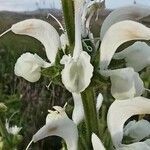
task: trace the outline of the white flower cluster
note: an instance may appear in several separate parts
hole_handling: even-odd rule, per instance
[[[144,42],[140,42],[140,40],[150,40],[150,29],[142,24],[137,22],[140,18],[150,15],[150,8],[143,6],[138,6],[120,8],[112,12],[105,20],[101,28],[100,39],[101,39],[100,52],[100,58],[99,73],[103,76],[110,77],[111,83],[111,93],[115,100],[111,105],[108,111],[107,120],[108,128],[110,132],[114,147],[118,150],[128,150],[132,149],[137,150],[150,150],[150,140],[140,142],[141,140],[150,135],[150,123],[144,120],[129,122],[123,130],[123,128],[125,123],[131,116],[141,114],[150,114],[150,99],[141,96],[145,90],[143,82],[140,77],[138,72],[150,65],[150,47]],[[77,150],[78,134],[77,126],[84,118],[84,114],[81,94],[90,84],[94,69],[91,63],[91,57],[87,52],[83,51],[82,42],[82,37],[88,36],[93,38],[93,36],[89,28],[90,21],[95,12],[103,7],[103,3],[97,0],[84,2],[86,0],[74,0],[75,14],[75,45],[73,55],[64,55],[60,63],[64,65],[64,68],[61,73],[63,83],[67,90],[72,93],[74,100],[74,108],[72,120],[68,118],[65,112],[65,109],[58,106],[54,107],[55,111],[50,111],[46,119],[46,123],[33,137],[32,141],[36,142],[48,136],[56,135],[61,137],[65,140],[69,150]],[[46,68],[55,65],[56,56],[59,48],[65,49],[65,46],[69,44],[65,34],[60,37],[54,27],[44,21],[36,19],[29,19],[13,25],[11,29],[14,33],[26,35],[33,37],[40,41],[44,46],[50,63],[46,62],[41,58],[35,54],[27,53],[23,54],[17,61],[15,68],[15,74],[22,77],[31,82],[38,81],[41,75],[41,67]],[[112,59],[125,59],[126,63],[126,67],[112,70],[108,68]],[[97,136],[93,133],[91,138],[94,150],[105,150],[103,144]],[[115,53],[119,47],[124,43],[133,40],[137,42],[120,52]],[[128,145],[122,144],[123,135],[129,135],[134,139],[134,143]],[[100,108],[103,100],[103,97],[100,93],[97,99],[97,112]],[[89,39],[93,41],[95,39]]]

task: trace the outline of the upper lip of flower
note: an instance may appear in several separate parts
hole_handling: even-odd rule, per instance
[[[109,28],[104,37],[101,43],[100,50],[100,69],[103,70],[107,69],[114,54],[118,47],[124,43],[133,40],[149,40],[150,38],[150,29],[147,27],[137,22],[135,22],[130,20],[126,20],[114,24]],[[116,38],[113,38],[114,37]]]
[[[77,145],[78,138],[78,134],[77,127],[73,121],[69,119],[65,112],[65,108],[63,108],[59,106],[54,106],[53,108],[56,110],[52,111],[54,110],[50,110],[48,115],[47,116],[46,120],[46,124],[34,135],[32,140],[35,142],[39,140],[48,136],[56,135],[61,137],[66,141],[68,148],[76,149]],[[73,131],[71,132],[67,132],[67,130]]]

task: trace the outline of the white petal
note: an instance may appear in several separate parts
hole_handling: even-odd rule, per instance
[[[109,70],[101,71],[101,74],[105,76],[110,76],[111,82],[111,92],[112,96],[116,99],[124,99],[133,98],[133,97],[142,95],[142,94],[144,90],[144,86],[142,81],[138,73],[134,72],[135,71],[131,68],[121,68],[123,69]]]
[[[102,41],[100,49],[100,70],[107,69],[108,65],[109,65],[112,58],[115,52],[120,45],[128,41],[135,40],[149,40],[150,38],[150,28],[147,27],[139,23],[132,21],[131,21],[125,20],[127,21],[122,21],[115,24],[110,27],[106,33]]]
[[[124,135],[127,135],[128,134],[128,130],[131,128],[136,124],[136,120],[132,120],[134,121],[130,121],[124,128]]]
[[[41,42],[44,45],[48,59],[53,63],[55,62],[55,57],[56,59],[57,52],[60,47],[60,39],[58,34],[54,27],[52,26],[48,23],[44,21],[37,19],[29,19],[22,21],[13,25],[11,28],[12,31],[16,34],[27,35],[35,38]]]
[[[82,101],[81,94],[76,93],[72,93],[74,102],[74,108],[72,116],[73,121],[77,124],[78,124],[85,118],[83,105]],[[96,108],[97,112],[98,112],[101,106],[103,101],[103,97],[101,93],[100,93],[97,98],[96,104]]]
[[[97,98],[96,108],[97,112],[98,112],[102,105],[103,99],[103,97],[101,93],[100,92]]]
[[[90,56],[85,52],[81,52],[81,53],[78,59],[76,60],[72,58],[67,64],[66,62],[64,69],[63,68],[61,75],[62,73],[62,81],[65,86],[69,92],[70,91],[72,93],[79,93],[83,91],[87,88],[90,83],[93,73],[93,67],[90,62]]]
[[[147,139],[147,140],[143,142],[146,143],[150,148],[150,139]]]
[[[147,137],[150,135],[150,123],[146,120],[141,120],[136,122],[135,120],[134,122],[132,121],[133,122],[131,126],[130,122],[125,126],[124,131],[124,135],[129,136],[134,139],[134,142],[138,142]],[[127,125],[130,124],[130,126]]]
[[[150,150],[150,147],[146,144],[143,142],[139,142],[135,143],[128,145],[122,147],[117,149],[118,150]]]
[[[114,145],[118,148],[121,144],[123,137],[123,128],[124,124],[131,116],[141,114],[150,114],[150,99],[149,99],[142,97],[136,97],[136,98],[124,100],[115,100],[110,107],[108,111],[107,120],[108,126],[112,139]]]
[[[9,122],[6,118],[5,127],[8,133],[15,135],[19,134],[20,130],[21,132],[22,127],[19,127],[15,125],[10,127],[9,124]]]
[[[51,67],[53,64],[51,63],[49,63],[45,61],[40,57],[36,54],[34,54],[34,57],[37,64],[42,67],[45,68]]]
[[[56,135],[61,137],[66,141],[67,147],[70,150],[77,150],[78,138],[78,132],[77,127],[72,120],[69,119],[65,112],[64,108],[58,107],[55,106],[56,110],[57,109],[59,109],[59,113],[57,110],[55,111],[51,111],[51,113],[47,115],[46,122],[46,123],[33,137],[33,142],[36,142],[46,137]]]
[[[81,95],[82,94],[72,93],[74,102],[74,108],[72,116],[73,121],[77,124],[79,124],[84,118],[84,112],[82,100]]]
[[[72,60],[72,59],[71,55],[63,55],[62,59],[60,60],[60,64],[63,64],[64,65],[71,62]]]
[[[104,146],[100,139],[98,138],[96,134],[93,133],[92,136],[92,141],[93,149],[96,150],[105,150]]]
[[[127,6],[119,8],[113,11],[107,16],[102,25],[101,30],[101,35],[100,33],[101,40],[102,40],[106,32],[111,26],[112,25],[118,22],[125,20],[132,20],[137,21],[149,15],[150,15],[150,8],[145,6],[137,5],[130,5],[132,6]]]
[[[60,37],[61,45],[62,50],[65,52],[66,47],[69,45],[69,41],[68,38],[67,33],[63,33]]]
[[[81,24],[82,20],[83,5],[85,2],[85,0],[74,0],[75,17],[75,44],[73,54],[73,58],[75,58],[75,59],[79,57],[80,53],[83,51],[81,37],[82,31],[81,27],[82,29],[82,22]]]
[[[136,71],[134,74],[133,80],[134,82],[135,92],[136,90],[135,95],[135,97],[140,96],[142,95],[145,89],[144,86],[144,84],[139,75]]]
[[[144,68],[148,66],[150,66],[150,45],[149,47],[146,43],[142,42],[136,42],[136,43],[122,51],[115,54],[114,57],[116,59],[121,59],[125,58],[126,62],[126,66],[133,67],[136,72],[140,71]]]
[[[31,82],[35,82],[39,80],[41,76],[41,71],[42,63],[37,63],[37,61],[36,57],[33,56],[36,56],[30,53],[25,53],[21,55],[18,59],[15,65],[14,71],[17,76],[21,76],[22,77],[28,81]]]

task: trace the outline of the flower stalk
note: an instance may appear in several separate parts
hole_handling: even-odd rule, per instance
[[[92,88],[90,87],[88,87],[85,91],[81,93],[82,99],[84,110],[85,117],[85,121],[87,129],[87,143],[89,144],[89,148],[90,150],[92,146],[91,142],[91,138],[92,132],[97,133],[95,134],[99,135],[98,122],[98,120],[96,108],[96,103],[94,93]]]
[[[74,25],[75,27],[74,20],[74,10],[73,1],[69,0],[61,0],[62,4],[63,13],[66,29],[67,33],[70,46],[71,47],[73,48],[75,37],[75,30]]]

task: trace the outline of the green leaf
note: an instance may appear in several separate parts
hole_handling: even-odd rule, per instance
[[[47,77],[51,80],[57,77],[57,75],[58,77],[60,73],[59,68],[55,67],[57,66],[53,66],[42,70],[42,72],[41,72],[43,76]]]

